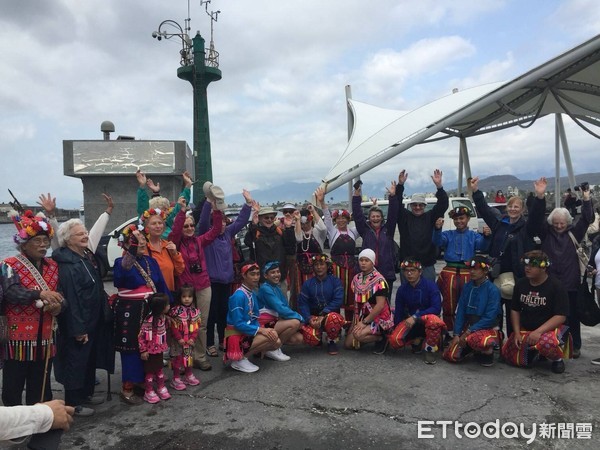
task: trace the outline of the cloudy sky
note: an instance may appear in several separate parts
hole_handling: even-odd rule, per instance
[[[214,180],[228,192],[269,187],[292,181],[318,183],[344,151],[347,133],[344,85],[351,84],[354,99],[377,106],[408,111],[450,93],[453,88],[463,89],[494,81],[509,80],[594,36],[600,29],[600,11],[595,0],[546,1],[398,0],[212,0],[208,10],[220,10],[214,36],[224,78],[208,87]],[[22,0],[3,3],[0,18],[0,151],[3,175],[0,179],[0,201],[8,201],[8,187],[24,202],[33,202],[40,192],[53,191],[62,206],[75,207],[82,203],[81,180],[63,176],[62,139],[101,139],[100,122],[113,120],[117,134],[132,135],[139,139],[184,139],[192,146],[192,86],[177,78],[179,42],[152,39],[151,34],[163,19],[174,19],[182,24],[187,16],[188,0],[113,0],[93,1],[67,0]],[[535,130],[513,130],[474,139],[470,145],[472,173],[484,176],[509,173],[527,176],[553,174],[554,121],[546,119],[535,125]],[[423,190],[429,188],[428,174],[438,166],[449,180],[456,179],[458,142],[451,141],[426,147],[416,147],[363,176],[366,183],[380,183],[381,188],[403,168],[409,170],[410,189]],[[600,153],[592,151],[599,144],[565,119],[576,174],[599,167]],[[210,41],[210,21],[199,0],[190,1],[192,35],[197,30]]]

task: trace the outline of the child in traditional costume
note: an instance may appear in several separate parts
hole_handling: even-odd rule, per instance
[[[145,381],[145,389],[144,400],[152,404],[159,402],[161,400],[168,400],[171,396],[165,384],[165,376],[163,372],[163,353],[168,349],[167,338],[167,323],[166,315],[170,308],[169,301],[169,297],[163,294],[155,294],[149,297],[149,306],[150,312],[147,317],[143,320],[138,337],[140,356],[144,363]],[[155,379],[157,384],[157,391],[154,390],[154,383]]]
[[[193,352],[194,344],[198,337],[199,327],[202,319],[200,312],[196,307],[195,290],[192,285],[183,285],[180,289],[174,306],[170,311],[171,324],[170,328],[172,337],[171,344],[171,361],[173,372],[173,379],[170,384],[175,390],[186,390],[186,385],[197,386],[200,382],[194,375],[192,371],[193,363]],[[185,368],[184,376],[182,381],[180,374],[181,368]]]

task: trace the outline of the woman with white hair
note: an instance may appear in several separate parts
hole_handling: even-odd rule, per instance
[[[101,215],[92,229],[94,239],[81,220],[73,219],[63,223],[58,229],[57,235],[59,248],[54,248],[52,258],[58,263],[60,288],[66,300],[66,306],[58,319],[59,328],[55,369],[56,379],[65,387],[65,401],[67,405],[75,407],[75,414],[85,416],[94,415],[94,410],[83,405],[103,403],[100,397],[93,398],[97,362],[105,358],[98,358],[99,349],[105,350],[110,340],[106,335],[105,318],[108,313],[107,299],[94,251],[112,212],[113,204],[110,196],[103,194],[107,204],[106,212]],[[54,215],[55,201],[48,193],[48,197],[40,196],[41,203],[48,213]],[[104,361],[100,366],[109,370],[115,369]],[[112,354],[112,348],[107,352]]]
[[[581,276],[576,244],[582,241],[589,225],[594,219],[594,215],[589,188],[582,191],[583,202],[581,210],[582,214],[578,221],[574,224],[570,212],[565,208],[555,208],[545,220],[544,214],[546,206],[545,197],[546,180],[542,178],[543,182],[543,189],[536,190],[536,198],[532,205],[528,221],[535,227],[536,233],[542,241],[541,250],[549,257],[551,264],[548,269],[548,273],[562,282],[569,295],[569,314],[567,321],[573,340],[573,357],[578,358],[580,354],[581,342],[580,324],[577,314],[576,302],[578,288],[581,282]]]

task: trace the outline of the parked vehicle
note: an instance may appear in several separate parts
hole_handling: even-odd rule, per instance
[[[451,230],[455,229],[453,221],[447,214],[454,208],[463,206],[468,208],[471,212],[471,216],[468,225],[469,229],[478,230],[479,226],[475,207],[472,201],[467,197],[449,197],[449,204],[448,208],[444,214],[444,223],[441,230]],[[385,218],[387,215],[389,200],[377,200],[377,205],[383,210]],[[433,197],[427,197],[425,211],[429,211],[433,208],[437,201],[437,198]],[[373,203],[369,201],[367,202],[362,202],[361,205],[366,215]],[[403,199],[403,203],[406,208],[408,208],[409,199]]]

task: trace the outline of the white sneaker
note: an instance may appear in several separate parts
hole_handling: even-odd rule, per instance
[[[243,360],[236,361],[232,361],[231,366],[234,369],[243,372],[250,373],[255,372],[259,370],[259,367],[252,363],[246,358],[241,359]]]
[[[282,349],[276,349],[278,350],[274,350],[265,352],[265,356],[273,360],[278,361],[287,361],[291,359],[289,356],[284,354],[281,350]]]

